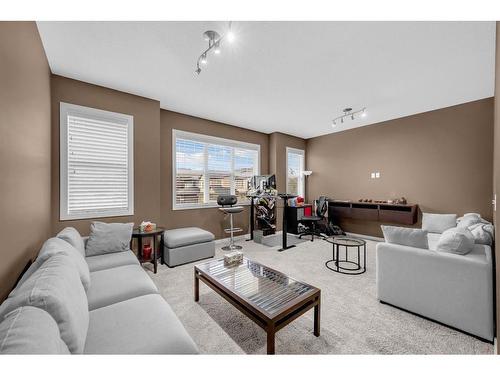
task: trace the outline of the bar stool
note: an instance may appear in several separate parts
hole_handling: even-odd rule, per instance
[[[234,206],[237,202],[237,197],[233,195],[220,195],[217,199],[217,204],[222,207],[218,209],[223,212],[225,215],[229,215],[230,221],[230,228],[223,229],[225,233],[230,233],[230,241],[229,245],[222,247],[222,250],[228,251],[242,249],[242,246],[236,245],[234,243],[234,233],[241,232],[244,230],[241,228],[234,228],[233,223],[233,215],[241,212],[245,209],[241,206]]]

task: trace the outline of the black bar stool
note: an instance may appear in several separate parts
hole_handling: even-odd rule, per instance
[[[234,233],[241,232],[244,230],[241,228],[234,228],[233,223],[233,215],[241,212],[245,209],[241,206],[235,206],[237,202],[237,197],[233,195],[221,195],[217,197],[217,202],[221,207],[218,209],[226,215],[229,215],[230,221],[230,228],[223,229],[225,233],[230,233],[230,241],[229,245],[223,246],[221,250],[229,251],[242,249],[242,246],[236,245],[234,243]]]

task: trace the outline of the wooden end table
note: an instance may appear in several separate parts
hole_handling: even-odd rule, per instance
[[[164,264],[163,234],[166,228],[158,227],[154,230],[148,232],[140,231],[138,227],[133,230],[130,245],[131,250],[132,248],[132,243],[135,237],[138,243],[137,252],[137,256],[140,263],[144,263],[151,262],[154,267],[154,273],[157,274],[157,268],[158,254],[160,257],[161,264]],[[142,252],[143,248],[143,238],[152,238],[153,245],[152,248],[152,259],[145,259]],[[160,236],[159,247],[159,254],[158,253],[157,244],[157,237]]]
[[[294,279],[280,272],[245,258],[241,264],[234,266],[225,266],[223,258],[194,266],[194,300],[199,302],[199,281],[202,281],[267,332],[267,354],[275,354],[275,333],[312,308],[314,308],[314,335],[318,337],[320,333],[320,307],[321,293],[320,289]]]

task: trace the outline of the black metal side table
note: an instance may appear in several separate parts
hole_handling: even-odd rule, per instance
[[[333,245],[333,252],[332,259],[326,262],[325,266],[332,271],[344,274],[353,275],[358,275],[366,272],[366,242],[360,239],[352,238],[345,236],[338,236],[325,239],[325,240]],[[344,259],[340,259],[340,247],[345,248],[345,255]],[[349,252],[354,250],[354,255],[358,255],[356,257],[352,256],[349,260]],[[361,258],[361,248],[364,251]],[[363,265],[360,265],[362,261]]]
[[[164,264],[164,257],[163,255],[164,251],[163,246],[163,234],[166,228],[158,227],[154,230],[149,232],[141,231],[137,228],[133,229],[130,245],[131,250],[132,248],[132,242],[135,237],[138,243],[137,252],[137,256],[140,263],[144,263],[151,262],[154,267],[154,273],[157,274],[157,270],[158,256],[161,260],[161,264]],[[151,258],[147,259],[143,257],[143,238],[147,238],[152,236],[152,251]],[[159,250],[157,247],[157,237],[160,236]]]

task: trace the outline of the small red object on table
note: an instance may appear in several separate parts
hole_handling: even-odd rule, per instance
[[[144,245],[142,252],[143,259],[146,260],[151,260],[152,248],[150,244],[145,244],[147,245]]]

